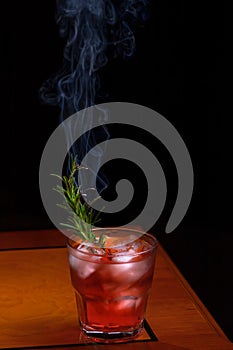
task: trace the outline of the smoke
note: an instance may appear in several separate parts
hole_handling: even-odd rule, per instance
[[[76,112],[88,107],[95,105],[97,93],[101,84],[98,73],[100,69],[106,65],[109,60],[118,56],[126,57],[133,54],[135,47],[135,41],[134,34],[135,26],[146,19],[147,11],[147,0],[57,0],[56,17],[56,21],[60,30],[60,36],[64,38],[66,42],[64,50],[63,63],[59,71],[52,75],[42,86],[40,90],[40,97],[42,102],[60,107],[60,123]],[[71,145],[74,130],[68,128],[65,132],[67,141],[68,153],[71,149],[79,163],[87,152],[95,146],[96,142],[96,136],[91,132],[86,133],[79,145]],[[82,120],[77,120],[77,128],[82,128],[87,122],[91,128],[92,118],[91,113],[87,114],[84,113]],[[102,140],[109,139],[109,134],[107,128],[102,125],[99,131]],[[104,121],[107,117],[107,111],[102,110],[102,117]],[[98,164],[98,158],[102,156],[96,152],[93,156]],[[106,179],[101,179],[102,187],[106,183]]]

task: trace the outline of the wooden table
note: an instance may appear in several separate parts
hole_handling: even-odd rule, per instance
[[[206,350],[222,350],[233,349],[233,345],[228,339],[190,287],[160,244],[158,252],[152,289],[148,305],[146,319],[146,329],[138,339],[123,345],[106,345],[87,343],[80,335],[78,327],[75,298],[70,280],[65,238],[59,231],[53,230],[0,232],[0,349],[7,349],[81,349],[120,349],[138,349],[177,350],[181,349]]]

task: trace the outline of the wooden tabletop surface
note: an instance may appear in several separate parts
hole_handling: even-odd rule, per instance
[[[110,345],[92,344],[85,341],[79,333],[75,298],[70,280],[65,237],[57,230],[38,230],[32,231],[0,232],[0,349],[69,349],[73,348],[89,350],[106,348],[113,349],[119,349],[120,344]],[[171,260],[160,244],[159,245],[152,288],[148,304],[146,316],[146,328],[142,335],[137,340],[124,344],[124,349],[143,349],[180,350],[184,349],[203,350],[224,350],[233,349],[233,345],[228,339]]]

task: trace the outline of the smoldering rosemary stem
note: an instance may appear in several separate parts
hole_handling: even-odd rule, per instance
[[[76,162],[75,160],[72,160],[71,165],[71,171],[69,176],[60,176],[56,174],[50,174],[57,177],[62,181],[62,186],[58,185],[53,189],[61,194],[65,200],[62,204],[56,204],[60,207],[64,209],[68,212],[68,218],[67,223],[61,223],[62,226],[66,227],[68,231],[70,231],[80,237],[82,240],[94,243],[102,247],[104,246],[104,242],[105,238],[103,234],[98,238],[93,231],[92,228],[96,223],[100,221],[100,212],[97,213],[96,214],[91,205],[100,198],[98,197],[88,204],[82,197],[86,194],[82,194],[80,186],[77,186],[75,178],[78,172],[81,168]]]

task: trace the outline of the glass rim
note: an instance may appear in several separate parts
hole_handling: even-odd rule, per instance
[[[132,252],[126,255],[133,257],[138,256],[140,256],[146,254],[147,254],[152,251],[157,249],[159,243],[156,237],[150,233],[143,231],[139,229],[126,227],[104,227],[102,228],[94,228],[93,231],[105,231],[109,230],[122,231],[131,231],[139,234],[141,235],[137,238],[140,238],[145,236],[151,239],[151,245],[144,250],[140,252]],[[103,257],[103,256],[104,255],[93,252],[88,252],[80,250],[78,250],[74,247],[72,246],[71,242],[77,242],[70,238],[67,238],[67,244],[70,249],[84,256],[88,256]],[[114,257],[121,256],[123,252],[115,252],[111,253],[107,253],[108,257]],[[80,242],[84,242],[85,243],[86,242],[81,239],[80,238]]]

